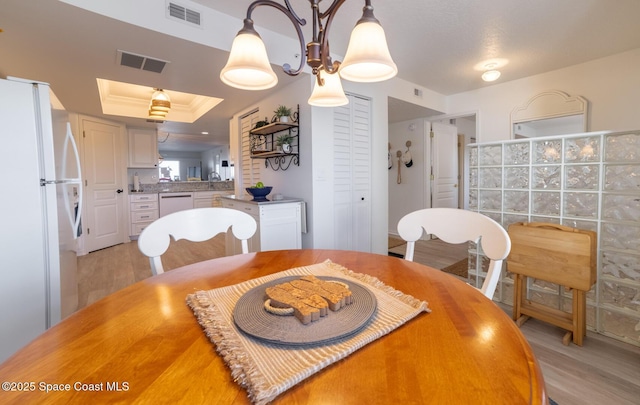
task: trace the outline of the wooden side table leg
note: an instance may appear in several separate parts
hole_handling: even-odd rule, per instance
[[[514,296],[513,315],[513,320],[517,321],[521,315],[522,291],[523,276],[519,274],[515,274]]]
[[[586,293],[583,291],[574,288],[573,293],[573,341],[576,345],[583,346],[583,338],[586,334]]]
[[[525,299],[526,293],[526,276],[516,274],[514,290],[514,295],[513,318],[519,328],[530,318],[527,316],[523,316],[522,313],[523,300]]]

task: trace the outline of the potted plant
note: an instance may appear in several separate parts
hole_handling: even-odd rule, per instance
[[[276,142],[276,146],[280,149],[285,153],[290,153],[291,151],[291,144],[293,140],[293,136],[289,134],[285,134],[277,137]]]
[[[288,122],[292,111],[291,109],[283,105],[280,105],[274,112],[279,122]]]

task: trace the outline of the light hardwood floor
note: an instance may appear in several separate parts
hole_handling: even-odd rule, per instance
[[[610,405],[640,405],[640,348],[589,332],[582,348],[572,344],[568,346],[562,345],[563,331],[556,327],[534,320],[529,320],[520,328],[534,350],[542,369],[549,397],[561,405],[605,404]],[[88,254],[79,258],[79,299],[81,308],[92,303],[113,292],[151,276],[149,260],[139,252],[135,241]],[[183,265],[224,255],[224,235],[219,235],[211,241],[196,243],[184,241],[173,242],[167,253],[162,257],[166,271]],[[448,245],[440,241],[429,241],[429,243],[417,242],[415,261],[436,268],[442,268],[466,257],[466,245]],[[405,246],[398,246],[390,250],[403,255]],[[500,304],[507,314],[511,317],[511,307]]]
[[[468,243],[459,244],[455,245],[449,244],[438,239],[430,240],[419,240],[415,243],[414,254],[414,261],[435,268],[441,269],[457,262],[462,259],[467,258],[468,254]],[[406,248],[406,244],[388,249],[390,252],[399,255],[404,255]]]

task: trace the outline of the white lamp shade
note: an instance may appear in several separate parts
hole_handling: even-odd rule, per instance
[[[229,58],[226,65],[222,70],[220,74],[221,80],[226,84],[233,87],[246,90],[260,90],[272,88],[277,84],[278,80],[269,62],[265,46],[263,42],[259,36],[253,34],[243,33],[239,33],[235,38],[233,42]]]
[[[320,86],[316,80],[312,94],[308,101],[310,105],[325,107],[334,107],[348,104],[348,100],[343,90],[340,78],[338,74],[327,74],[324,70],[320,70],[318,74],[324,81],[324,85]]]
[[[389,52],[384,31],[380,24],[373,22],[361,22],[355,26],[351,34],[350,40],[344,60],[340,67],[339,73],[342,78],[356,82],[374,82],[386,80],[394,77],[397,73],[397,66],[393,61]]]

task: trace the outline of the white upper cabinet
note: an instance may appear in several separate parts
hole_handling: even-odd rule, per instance
[[[157,135],[155,130],[137,129],[129,129],[128,133],[129,143],[128,168],[154,168],[158,167]]]

